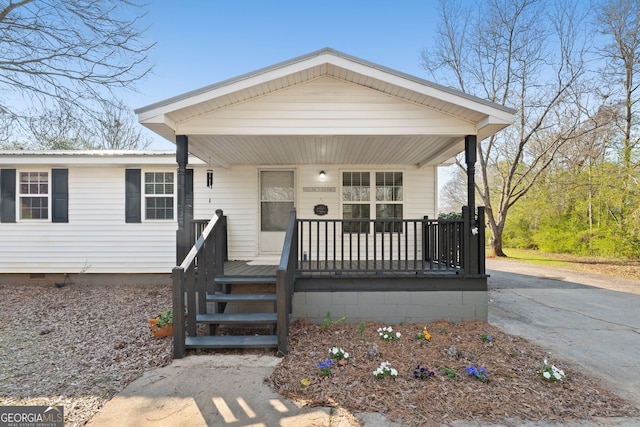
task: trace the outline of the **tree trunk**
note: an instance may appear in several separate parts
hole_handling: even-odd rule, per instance
[[[491,252],[490,256],[497,257],[507,257],[503,250],[502,240],[504,225],[504,219],[499,219],[498,223],[493,215],[493,211],[490,204],[485,199],[485,210],[489,228],[491,233],[491,237],[489,239],[490,250]]]
[[[489,240],[490,247],[493,257],[508,257],[503,251],[502,240],[502,230],[494,234],[492,230],[492,236]]]

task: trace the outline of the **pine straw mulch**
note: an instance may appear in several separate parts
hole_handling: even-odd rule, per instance
[[[64,405],[66,427],[82,426],[112,397],[147,370],[171,363],[172,340],[153,338],[147,320],[171,305],[171,287],[147,285],[88,285],[74,284],[61,288],[46,284],[12,285],[0,283],[0,406]]]
[[[596,417],[616,417],[639,416],[638,408],[601,387],[597,381],[523,338],[507,334],[498,328],[483,322],[457,322],[439,321],[426,325],[432,337],[429,343],[415,339],[425,325],[395,325],[392,330],[402,332],[401,340],[385,342],[378,337],[377,329],[386,325],[368,322],[363,333],[359,333],[359,325],[335,323],[324,333],[321,326],[298,320],[291,325],[289,353],[272,374],[271,381],[279,393],[307,405],[319,405],[343,408],[353,413],[381,412],[389,419],[408,426],[439,425],[457,421],[466,421],[511,424],[527,420],[563,423],[572,420],[587,420]],[[321,378],[317,364],[328,359],[329,348],[341,347],[350,354],[350,362],[343,366],[334,366],[330,378]],[[562,382],[546,382],[537,375],[544,358],[565,372],[566,376]],[[399,372],[397,378],[376,379],[372,374],[384,360]],[[466,374],[466,367],[473,365],[486,367],[488,380],[484,383]],[[435,376],[426,381],[414,379],[413,372],[417,364],[435,372]],[[455,370],[458,376],[453,380],[442,373],[446,368]],[[492,342],[483,341],[482,336],[486,333],[492,336]],[[306,387],[300,382],[306,378],[312,383]]]

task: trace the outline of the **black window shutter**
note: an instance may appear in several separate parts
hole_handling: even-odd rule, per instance
[[[0,222],[7,223],[11,223],[16,222],[16,169],[0,169]]]
[[[65,223],[68,222],[68,169],[52,169],[52,222],[61,222]]]
[[[141,223],[141,169],[126,169],[126,198],[125,207],[126,223]]]

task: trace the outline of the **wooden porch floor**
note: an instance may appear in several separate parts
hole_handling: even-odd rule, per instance
[[[458,270],[451,268],[444,268],[432,263],[425,263],[423,269],[418,272],[414,271],[403,271],[403,269],[408,267],[403,259],[398,266],[398,261],[385,261],[383,266],[381,261],[377,261],[377,269],[373,269],[373,261],[367,262],[369,263],[352,261],[336,262],[337,269],[344,269],[340,274],[341,276],[360,277],[384,276],[401,277],[430,276],[457,276]],[[226,261],[224,265],[224,275],[229,276],[272,276],[276,274],[277,265],[249,265],[251,261],[243,260],[234,260],[232,261]],[[337,273],[322,270],[325,266],[325,262],[321,260],[319,270],[317,261],[304,261],[303,270],[299,271],[300,276],[311,277],[333,276]],[[414,261],[408,261],[409,269],[414,265]],[[329,265],[333,264],[332,260]],[[416,264],[420,265],[421,261]]]
[[[276,265],[249,265],[250,261],[242,260],[236,260],[232,261],[226,261],[224,264],[224,275],[243,276],[264,276],[275,275],[277,267]]]

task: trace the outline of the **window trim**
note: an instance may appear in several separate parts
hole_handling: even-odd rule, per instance
[[[51,204],[52,200],[52,168],[40,169],[30,168],[28,169],[16,169],[16,220],[19,222],[27,222],[32,223],[37,222],[42,223],[51,222],[52,214],[52,208]],[[21,176],[25,173],[47,173],[47,192],[46,196],[42,193],[32,194],[28,193],[24,194],[21,191]],[[22,201],[23,197],[35,197],[47,200],[47,218],[23,218]]]
[[[148,168],[144,169],[138,168],[125,168],[125,207],[124,211],[125,223],[139,224],[142,223],[155,223],[168,222],[173,223],[177,222],[178,207],[177,204],[178,193],[177,182],[177,175],[175,170],[171,170],[155,168]],[[172,219],[155,219],[147,218],[146,204],[147,196],[145,192],[145,173],[158,173],[173,174],[173,192],[172,196],[173,204]],[[166,195],[159,195],[156,197],[169,197]]]
[[[402,221],[404,218],[404,209],[406,193],[405,179],[406,175],[404,170],[386,170],[358,170],[346,169],[340,171],[340,215],[342,220],[344,220],[344,209],[345,205],[368,205],[370,216],[369,221],[374,221],[378,219],[377,214],[377,209],[378,205],[401,205],[403,214]],[[369,173],[369,200],[364,202],[362,201],[350,201],[344,200],[344,173],[354,173],[352,172]],[[377,181],[375,173],[400,173],[402,177],[402,200],[393,201],[377,200]],[[387,232],[390,230],[371,230],[377,227],[370,227],[367,225],[366,230],[362,230],[358,233],[366,234]],[[343,233],[353,233],[358,231],[351,231],[345,230],[343,223]],[[401,228],[400,230],[393,230],[393,232],[402,232]]]
[[[177,222],[177,196],[176,171],[170,170],[172,171],[155,169],[141,169],[141,190],[140,194],[141,198],[141,210],[142,222],[151,222],[155,223],[160,222]],[[171,174],[172,178],[173,191],[171,195],[165,194],[146,194],[146,174],[149,173],[155,174],[156,173]],[[149,198],[160,199],[172,199],[172,218],[148,218],[147,201]]]

